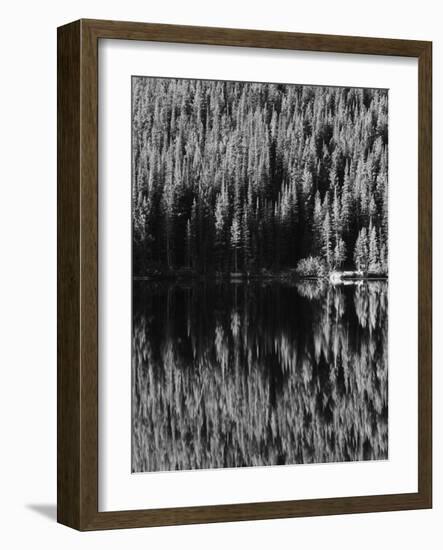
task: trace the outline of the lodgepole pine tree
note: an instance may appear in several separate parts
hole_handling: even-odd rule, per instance
[[[238,219],[234,218],[232,222],[230,233],[230,241],[234,256],[234,272],[238,272],[238,248],[240,244],[241,240],[240,225]]]
[[[357,269],[363,271],[365,274],[368,270],[369,260],[369,249],[367,232],[366,227],[363,227],[359,233],[356,242],[354,252],[354,261]]]

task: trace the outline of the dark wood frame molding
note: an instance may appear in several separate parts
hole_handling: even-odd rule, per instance
[[[89,530],[264,519],[428,508],[432,506],[432,151],[432,42],[309,34],[90,20],[80,20],[58,28],[58,432],[58,503],[58,522],[80,530]],[[98,41],[103,38],[297,50],[413,57],[418,58],[419,115],[418,120],[419,146],[418,186],[419,190],[419,335],[418,370],[418,493],[207,506],[108,512],[98,512],[98,282],[97,278],[98,146]]]

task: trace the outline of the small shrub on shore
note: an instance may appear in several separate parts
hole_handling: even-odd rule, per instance
[[[298,276],[303,277],[311,277],[320,278],[325,277],[327,272],[326,267],[324,262],[321,258],[317,257],[309,256],[308,258],[304,258],[299,261],[297,265],[296,271]]]

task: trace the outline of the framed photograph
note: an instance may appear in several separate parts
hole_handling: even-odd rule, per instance
[[[432,504],[432,384],[431,361],[432,49],[431,42],[89,20],[80,20],[58,28],[58,522],[80,530],[91,530],[430,508]]]

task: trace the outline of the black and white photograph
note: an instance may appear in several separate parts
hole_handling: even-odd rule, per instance
[[[384,460],[388,457],[388,90],[285,84],[132,76],[132,400],[132,473],[185,470]]]
[[[439,468],[443,460],[443,367],[443,284],[443,154],[443,107],[443,40],[440,3],[425,0],[413,6],[377,0],[359,5],[351,0],[258,3],[251,0],[142,2],[89,0],[65,2],[3,2],[1,114],[2,143],[1,258],[1,419],[2,524],[0,544],[5,550],[42,548],[49,550],[141,549],[168,550],[284,549],[287,544],[309,550],[439,550],[442,546],[443,486]]]

